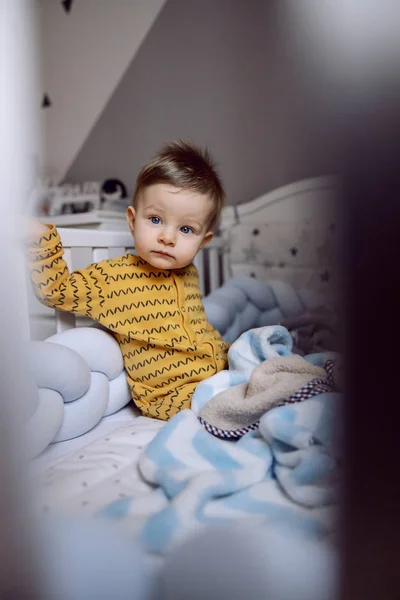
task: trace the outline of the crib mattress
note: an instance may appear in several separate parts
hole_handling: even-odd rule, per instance
[[[53,466],[74,453],[86,447],[93,442],[105,436],[115,430],[128,424],[132,424],[140,415],[140,411],[131,403],[116,413],[104,418],[91,430],[85,434],[70,440],[49,445],[43,452],[32,461],[32,473],[38,474]]]
[[[111,503],[127,496],[139,494],[143,491],[148,491],[148,485],[141,479],[137,466],[138,459],[143,450],[164,426],[165,422],[140,416],[130,419],[127,411],[111,422],[102,423],[92,435],[98,436],[92,442],[86,436],[86,444],[70,445],[66,456],[53,456],[52,461],[41,461],[40,472],[36,472],[32,480],[32,489],[35,508],[39,514],[93,515]]]

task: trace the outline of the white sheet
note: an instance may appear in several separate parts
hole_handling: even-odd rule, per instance
[[[137,462],[143,450],[164,426],[165,422],[140,416],[106,432],[103,424],[101,436],[84,447],[79,447],[62,459],[53,459],[53,463],[32,479],[34,504],[39,513],[49,514],[60,513],[67,514],[92,515],[110,503],[128,496],[137,495],[144,491],[148,492],[148,485],[141,479],[137,467]]]

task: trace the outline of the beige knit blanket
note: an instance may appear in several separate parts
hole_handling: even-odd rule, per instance
[[[217,394],[201,409],[199,416],[210,425],[225,430],[234,430],[246,427],[258,421],[264,413],[277,405],[283,400],[291,396],[306,384],[316,378],[326,380],[328,375],[323,368],[312,365],[303,358],[297,355],[286,356],[268,359],[254,368],[247,383],[237,385]]]

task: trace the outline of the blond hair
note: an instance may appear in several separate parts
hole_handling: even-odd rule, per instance
[[[180,140],[166,144],[160,151],[149,163],[144,166],[138,175],[133,198],[133,206],[136,208],[140,192],[145,188],[155,184],[169,184],[175,187],[186,190],[190,189],[202,194],[209,196],[213,204],[213,209],[210,216],[209,228],[213,228],[218,221],[225,201],[225,193],[219,176],[209,153],[205,148],[204,152],[189,142]]]

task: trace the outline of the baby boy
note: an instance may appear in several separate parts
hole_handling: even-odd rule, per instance
[[[228,345],[208,322],[203,306],[197,271],[192,262],[198,251],[212,240],[212,230],[219,217],[224,201],[223,187],[209,155],[186,142],[177,141],[168,145],[142,169],[138,176],[132,204],[126,215],[137,255],[130,254],[93,264],[85,269],[69,273],[59,235],[54,226],[34,222],[29,253],[29,266],[36,296],[47,306],[91,317],[110,330],[120,345],[133,400],[144,415],[167,420],[179,411],[190,407],[193,393],[199,382],[226,368]]]

